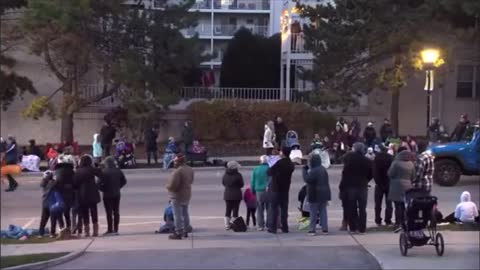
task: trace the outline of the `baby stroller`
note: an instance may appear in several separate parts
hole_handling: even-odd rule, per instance
[[[406,206],[404,224],[402,224],[402,231],[399,240],[401,255],[406,256],[409,248],[416,246],[434,245],[438,256],[442,256],[444,252],[444,240],[442,234],[437,231],[437,222],[435,217],[437,201],[437,197],[424,195],[421,191],[413,189],[407,191],[405,195],[405,200]],[[428,229],[428,235],[425,236],[424,229]]]
[[[292,150],[300,150],[300,145],[298,135],[295,131],[291,130],[289,130],[286,135],[286,146],[290,148]]]
[[[135,167],[136,165],[136,160],[134,154],[134,148],[132,144],[121,140],[117,141],[116,140],[115,149],[115,158],[120,168],[123,169],[129,167]]]
[[[294,162],[299,164],[303,163],[302,162],[303,155],[300,149],[300,145],[298,135],[295,131],[291,130],[287,132],[286,137],[286,147],[291,148],[290,159]]]

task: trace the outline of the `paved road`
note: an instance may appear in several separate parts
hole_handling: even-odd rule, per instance
[[[266,242],[271,255],[266,254],[255,263],[260,268],[313,268],[317,267],[350,268],[357,262],[367,268],[378,268],[378,264],[374,263],[369,254],[347,235],[337,231],[341,221],[341,205],[338,199],[338,188],[341,172],[340,168],[329,170],[333,199],[328,209],[330,230],[332,234],[326,237],[342,237],[337,240],[347,242],[342,246],[322,246],[322,237],[312,242],[302,233],[295,230],[295,222],[298,212],[297,194],[302,185],[301,172],[298,168],[294,175],[290,200],[291,232],[288,236],[279,235],[271,243],[263,232],[252,232],[245,235],[228,233],[223,230],[224,203],[222,199],[223,189],[221,185],[222,170],[196,170],[190,212],[196,232],[193,237],[200,241],[198,246],[188,246],[187,241],[181,241],[187,250],[168,251],[159,246],[173,247],[164,235],[156,236],[149,234],[158,228],[162,218],[163,210],[168,198],[164,187],[168,174],[155,170],[127,171],[128,183],[122,194],[120,231],[123,236],[115,238],[100,238],[92,245],[93,253],[64,266],[69,268],[108,268],[115,267],[128,268],[129,258],[135,258],[141,268],[198,268],[199,259],[206,268],[249,268],[255,251],[262,252],[253,248]],[[36,177],[24,176],[20,178],[21,185],[17,192],[11,193],[1,192],[1,227],[5,229],[8,224],[14,224],[30,227],[37,227],[39,221],[41,192],[38,186],[39,181]],[[440,198],[440,210],[446,214],[453,210],[462,191],[469,190],[478,204],[480,181],[474,177],[465,177],[456,187],[434,187],[434,194]],[[368,214],[369,226],[373,226],[373,187],[369,193]],[[99,213],[102,230],[106,230],[103,206],[99,204]],[[169,264],[168,258],[177,258],[179,256],[191,258],[186,261]],[[250,170],[245,168],[241,170],[246,180],[250,175]],[[125,244],[136,247],[137,251],[125,249]],[[231,265],[220,264],[219,258],[225,258],[222,262],[231,261]],[[238,246],[240,241],[243,245],[241,250],[231,249]],[[245,216],[245,208],[242,203],[241,212]],[[224,241],[234,236],[234,242]],[[235,254],[245,254],[236,260]],[[351,258],[351,260],[341,260],[337,258]],[[345,254],[339,257],[334,254]],[[253,244],[254,238],[259,240]]]

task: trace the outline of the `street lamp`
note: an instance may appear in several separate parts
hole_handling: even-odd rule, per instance
[[[427,136],[428,134],[428,130],[430,126],[431,116],[431,101],[432,97],[431,95],[434,88],[434,66],[438,63],[440,52],[435,49],[426,49],[421,52],[421,55],[424,69],[426,70],[426,81],[424,89],[427,93]]]

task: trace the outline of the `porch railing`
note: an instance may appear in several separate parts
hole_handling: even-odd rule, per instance
[[[281,100],[281,88],[244,88],[198,87],[183,87],[180,96],[184,99],[218,99],[222,100],[231,99],[249,100],[256,101],[272,101]],[[291,89],[291,101],[296,102],[301,102],[306,101],[309,91],[301,89]]]

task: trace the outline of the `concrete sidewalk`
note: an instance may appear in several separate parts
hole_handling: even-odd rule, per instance
[[[399,234],[389,233],[374,233],[362,235],[355,235],[354,238],[367,250],[375,257],[383,269],[480,269],[480,232],[476,231],[442,231],[445,243],[445,251],[442,257],[437,256],[434,246],[414,247],[408,250],[406,258],[400,254],[399,243]]]
[[[62,241],[57,241],[48,243],[40,244],[8,244],[6,245],[2,244],[0,254],[2,257],[7,256],[11,256],[31,254],[49,253],[70,252],[74,252],[83,250],[87,248],[93,241],[93,239],[78,239],[74,240]]]

